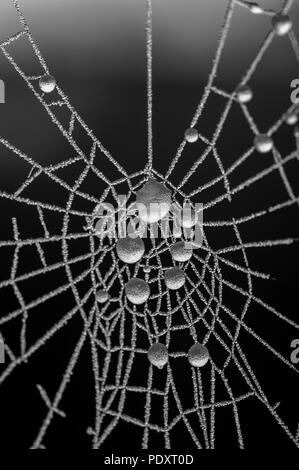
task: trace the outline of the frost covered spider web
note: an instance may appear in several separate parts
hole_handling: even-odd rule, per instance
[[[63,367],[63,372],[53,393],[41,381],[34,384],[36,392],[35,404],[46,408],[31,445],[32,450],[47,448],[47,439],[51,429],[59,427],[58,419],[69,418],[67,391],[74,383],[76,372],[83,361],[92,378],[88,394],[93,404],[93,422],[79,431],[89,438],[92,449],[99,449],[111,438],[122,423],[138,430],[140,438],[135,447],[150,448],[154,434],[161,437],[161,445],[172,449],[176,436],[185,432],[194,448],[217,448],[217,426],[224,426],[227,416],[219,418],[222,409],[228,410],[232,418],[231,426],[226,425],[239,447],[246,447],[241,414],[248,401],[257,400],[294,446],[299,446],[298,427],[281,417],[279,404],[273,403],[256,372],[255,357],[244,352],[242,340],[244,334],[296,376],[298,370],[289,359],[269,342],[256,332],[248,320],[255,308],[267,313],[267,325],[277,321],[289,327],[293,338],[297,333],[299,325],[284,312],[277,310],[255,291],[256,282],[270,282],[272,276],[251,268],[248,252],[252,249],[263,250],[294,246],[297,237],[243,241],[242,227],[297,206],[299,199],[286,166],[298,160],[299,132],[294,131],[294,151],[282,156],[275,145],[261,170],[257,164],[253,174],[235,186],[231,181],[234,174],[256,154],[253,145],[228,166],[218,149],[218,142],[233,106],[239,106],[254,137],[260,133],[248,103],[236,103],[236,90],[230,93],[215,85],[219,65],[236,8],[246,8],[250,14],[272,15],[278,12],[265,10],[250,2],[229,0],[211,72],[205,89],[189,127],[198,129],[198,139],[206,148],[177,185],[172,182],[172,175],[189,145],[184,138],[164,175],[155,169],[152,124],[152,0],[146,1],[147,70],[148,161],[145,168],[130,175],[113,157],[84,122],[57,83],[55,88],[56,98],[40,91],[38,84],[40,78],[51,73],[31,33],[17,0],[13,1],[22,29],[0,45],[1,51],[47,113],[74,153],[73,157],[51,165],[42,165],[5,139],[0,139],[2,146],[28,164],[29,172],[21,185],[12,193],[0,191],[1,198],[30,209],[38,222],[40,235],[27,238],[22,237],[22,219],[12,218],[12,237],[0,242],[2,256],[11,260],[7,276],[1,275],[0,289],[7,302],[1,305],[16,304],[14,308],[1,312],[0,329],[5,347],[5,364],[0,377],[0,389],[6,385],[24,364],[29,367],[34,358],[52,353],[51,346],[62,332],[72,341],[71,352]],[[115,251],[116,240],[98,239],[94,229],[94,210],[101,201],[117,202],[118,194],[126,194],[130,201],[151,175],[171,190],[175,201],[194,203],[197,197],[204,199],[204,238],[202,247],[183,266],[186,277],[184,288],[173,293],[165,288],[163,271],[174,264],[168,250],[175,241],[173,235],[163,241],[148,238],[144,258],[132,267],[120,262]],[[228,218],[210,218],[211,210],[224,202],[230,204],[238,195],[275,174],[282,186],[284,196],[281,201],[254,212]],[[25,74],[9,50],[11,44],[25,37],[40,62],[40,76],[32,76]],[[226,104],[211,139],[201,134],[200,118],[208,106],[211,95],[220,96]],[[134,277],[144,278],[152,290],[149,300],[143,307],[131,305],[124,296],[125,282]],[[38,198],[28,194],[31,188],[43,176],[66,194],[65,205],[50,203],[40,194]],[[209,347],[210,362],[203,369],[191,368],[186,358],[189,347],[198,340]],[[166,344],[170,355],[167,366],[160,371],[148,363],[147,355],[148,347],[157,341]],[[239,85],[249,83],[276,34],[269,28],[265,39]],[[203,185],[185,189],[208,158],[216,161],[216,171],[211,179]],[[215,248],[208,234],[223,228],[229,230],[231,243]],[[292,105],[266,132],[274,139],[284,125],[286,117],[297,111]],[[90,153],[83,152],[74,134],[78,128],[90,139]],[[90,176],[100,181],[104,189],[98,198],[87,189]],[[77,164],[80,169],[74,182],[60,175],[60,171],[72,169]],[[287,36],[298,60],[299,50],[296,35],[291,30]],[[215,197],[205,201],[204,192],[213,187],[221,188]],[[30,341],[30,331],[44,311],[45,317]],[[61,124],[58,111],[63,107],[68,114],[68,125]],[[118,175],[112,181],[104,172],[110,164]],[[100,288],[108,293],[105,303],[99,303],[97,293]],[[293,0],[285,1],[281,11],[287,14],[293,5]],[[42,280],[45,293],[36,295],[35,285]],[[55,303],[50,316],[45,307],[58,299],[60,310]],[[39,267],[32,269],[31,262],[37,253]],[[231,308],[227,293],[237,299]],[[24,253],[27,248],[30,252],[29,268]],[[181,386],[182,375],[186,374],[186,385]],[[53,252],[61,258],[53,260]],[[70,307],[62,312],[62,306]]]

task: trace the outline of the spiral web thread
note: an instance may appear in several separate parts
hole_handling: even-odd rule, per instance
[[[230,176],[250,158],[255,148],[250,148],[226,169],[217,150],[217,141],[222,132],[229,113],[236,100],[235,92],[229,93],[215,86],[215,80],[235,9],[241,7],[250,10],[251,3],[238,0],[229,0],[211,72],[201,100],[191,121],[190,128],[196,126],[210,96],[214,94],[226,99],[226,105],[212,139],[199,135],[206,149],[176,187],[171,182],[171,175],[183,154],[186,142],[182,141],[165,175],[158,173],[153,166],[152,129],[152,0],[147,0],[148,128],[148,161],[146,170],[173,190],[175,195],[184,201],[188,201],[219,182],[223,182],[224,192],[204,205],[205,213],[224,200],[231,201],[234,195],[274,173],[278,174],[286,193],[286,199],[264,210],[231,220],[203,221],[206,227],[230,227],[235,235],[237,244],[213,251],[205,237],[202,249],[203,257],[195,252],[191,260],[184,264],[187,281],[183,289],[172,298],[163,283],[163,273],[166,267],[162,257],[174,241],[170,238],[156,244],[155,238],[150,240],[152,247],[143,260],[134,266],[133,272],[118,260],[114,250],[116,240],[107,244],[102,240],[98,241],[93,232],[93,210],[83,211],[76,208],[75,197],[80,198],[94,207],[110,195],[117,202],[118,188],[125,183],[128,187],[128,197],[134,199],[136,192],[148,178],[144,170],[129,175],[96,137],[71,104],[63,91],[57,84],[58,99],[52,102],[37,87],[40,76],[51,73],[32,35],[17,0],[13,1],[22,29],[0,45],[1,51],[49,115],[53,124],[67,141],[75,156],[54,165],[43,166],[5,139],[0,139],[2,145],[30,166],[30,171],[24,181],[14,193],[0,191],[1,197],[34,208],[40,222],[41,236],[23,240],[19,219],[12,218],[12,239],[1,241],[2,258],[10,247],[14,250],[10,277],[0,283],[0,290],[12,289],[19,305],[17,309],[1,315],[0,328],[11,322],[21,322],[20,352],[13,349],[3,334],[7,364],[0,377],[0,386],[22,365],[54,339],[58,331],[66,329],[74,317],[80,316],[82,320],[82,331],[67,364],[54,398],[50,398],[42,385],[37,384],[37,388],[46,406],[46,413],[32,445],[32,449],[45,449],[48,428],[53,425],[57,415],[66,416],[61,409],[65,391],[69,386],[84,345],[88,344],[94,378],[95,422],[87,431],[90,435],[92,448],[98,449],[122,420],[142,429],[141,447],[146,448],[150,445],[150,434],[155,431],[163,435],[165,447],[171,448],[171,437],[178,423],[182,422],[197,448],[215,448],[216,410],[225,406],[231,409],[234,417],[237,443],[242,449],[245,445],[239,411],[240,403],[252,397],[261,402],[295,446],[299,447],[298,429],[290,429],[279,415],[278,406],[271,404],[239,342],[240,332],[244,331],[294,373],[299,374],[294,365],[246,324],[246,318],[250,305],[255,304],[297,331],[299,325],[254,294],[253,283],[255,278],[267,280],[271,276],[250,269],[247,254],[248,249],[291,245],[298,240],[291,238],[257,241],[243,243],[239,226],[295,205],[299,202],[285,169],[288,163],[298,158],[299,134],[295,131],[294,138],[295,150],[286,156],[280,155],[277,149],[273,150],[274,161],[269,161],[269,166],[235,187],[231,187]],[[190,367],[194,392],[194,404],[184,410],[171,363],[186,356],[186,352],[173,352],[172,332],[189,333],[193,341],[198,341],[198,324],[205,327],[206,335],[200,340],[207,345],[212,337],[223,349],[225,360],[221,366],[215,364],[211,351],[210,368],[210,384],[203,384],[202,372]],[[73,308],[67,312],[33,344],[27,345],[27,324],[32,310],[40,307],[53,298],[69,291],[73,297]],[[42,174],[67,191],[69,196],[65,207],[36,200],[25,196],[26,191]],[[66,283],[27,303],[19,284],[57,270],[65,270]],[[144,277],[151,287],[156,286],[157,292],[152,294],[150,300],[157,307],[149,309],[148,302],[141,312],[127,302],[123,294],[125,282],[133,276]],[[39,76],[28,76],[21,69],[9,51],[10,44],[26,37],[39,61],[41,72]],[[165,341],[169,351],[170,360],[165,371],[165,386],[163,390],[153,387],[154,376],[157,372],[146,358],[147,348],[157,340]],[[188,194],[184,192],[184,186],[208,156],[215,159],[220,173],[203,187],[198,187]],[[38,252],[41,265],[39,269],[23,274],[18,274],[23,248],[29,246]],[[240,83],[247,83],[254,74],[265,53],[271,45],[275,34],[270,29]],[[106,185],[100,200],[80,189],[89,172],[93,174]],[[127,394],[145,394],[144,415],[136,418],[126,412]],[[148,371],[147,383],[142,386],[129,383],[137,354],[141,356]],[[231,363],[246,382],[248,392],[237,396],[226,375],[226,370]],[[244,304],[242,311],[237,314],[225,305],[222,296],[224,287],[243,298]],[[57,174],[61,168],[70,168],[79,161],[84,163],[84,169],[72,186]],[[246,278],[247,288],[240,287],[222,276],[221,266],[228,266]],[[151,405],[153,398],[160,397],[164,426],[151,423]],[[49,212],[64,218],[61,233],[52,234],[44,215]],[[90,155],[82,151],[73,135],[77,125],[90,139]],[[118,282],[119,294],[112,295],[103,307],[95,300],[99,286],[109,291]],[[48,263],[46,253],[47,245],[60,243],[62,262]],[[78,239],[87,245],[87,254],[75,257],[69,255],[69,245]],[[246,104],[240,104],[242,111],[254,136],[260,132]],[[120,175],[117,180],[111,182],[100,168],[104,168],[108,159]],[[268,135],[274,136],[284,123],[285,115],[296,108],[292,105],[268,131]],[[56,115],[60,106],[69,112],[69,127],[63,126]],[[82,219],[82,231],[75,233],[69,231],[70,218]],[[114,383],[107,382],[112,357],[116,357],[117,368]],[[216,387],[220,381],[227,392],[227,400],[216,400]],[[290,44],[298,60],[299,50],[297,38],[292,30],[289,34]],[[74,277],[72,267],[83,261],[89,262],[89,267]],[[168,401],[170,393],[174,397],[177,415],[170,419]],[[238,252],[242,253],[243,265],[229,260],[226,255]],[[78,288],[79,284],[87,279],[90,285],[83,296]],[[226,316],[233,320],[235,327],[232,333],[222,319]],[[293,0],[284,2],[282,10],[286,14],[293,6]],[[101,272],[101,265],[108,258],[112,266],[105,272]],[[192,415],[198,416],[199,432],[190,421]],[[151,264],[151,274],[142,272],[142,267]],[[129,339],[125,331],[127,323],[131,322]],[[143,333],[147,338],[147,343],[138,339]],[[166,303],[165,314],[161,313],[162,302]],[[174,314],[178,314],[179,322],[173,323]],[[277,12],[264,10],[263,14],[270,15]],[[162,317],[163,329],[158,328]]]

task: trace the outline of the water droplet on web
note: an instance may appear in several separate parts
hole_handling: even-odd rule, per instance
[[[144,266],[143,268],[143,272],[147,274],[149,274],[151,271],[151,267],[149,266]]]
[[[109,293],[105,290],[103,289],[99,289],[96,294],[96,298],[99,303],[104,303],[108,301],[110,297]]]
[[[50,75],[45,75],[41,77],[39,81],[39,86],[41,90],[45,93],[50,93],[54,90],[56,86],[56,82],[54,77]]]
[[[120,238],[116,245],[116,249],[118,257],[125,263],[131,264],[132,263],[136,263],[141,260],[141,259],[144,254],[145,250],[144,241],[139,237],[133,238],[129,237]]]
[[[157,222],[167,215],[170,209],[171,204],[172,200],[172,194],[170,190],[163,184],[152,178],[136,193],[136,200],[139,217],[142,221],[149,224]]]
[[[192,256],[192,249],[188,248],[185,247],[185,241],[181,241],[176,243],[169,249],[174,260],[178,262],[185,262],[189,260]]]
[[[259,14],[263,13],[263,11],[262,7],[260,7],[257,3],[253,2],[251,4],[250,2],[249,8],[250,12],[254,14]]]
[[[165,273],[165,282],[168,289],[173,290],[177,290],[181,288],[185,283],[186,279],[184,271],[180,268],[176,267],[175,267],[168,269]]]
[[[246,103],[250,101],[252,99],[253,95],[252,91],[249,87],[248,85],[242,85],[238,87],[236,92],[237,94],[237,98],[240,103]]]
[[[257,135],[254,140],[254,145],[256,149],[259,153],[266,153],[270,152],[273,148],[273,142],[272,138],[265,134],[259,134],[261,135]]]
[[[276,35],[281,36],[285,35],[286,34],[291,30],[292,26],[292,22],[289,17],[288,15],[282,14],[276,14],[272,19],[271,24],[272,22],[272,27]]]
[[[127,298],[134,304],[139,305],[145,303],[148,299],[150,295],[150,289],[148,283],[141,279],[135,278],[128,281],[128,282],[125,287],[125,293]]]
[[[289,125],[293,125],[297,123],[298,121],[298,115],[295,113],[289,113],[285,118],[285,122]]]
[[[164,344],[158,343],[154,343],[149,349],[147,354],[149,362],[153,365],[161,369],[167,364],[168,360],[168,352],[167,348]]]
[[[187,142],[191,143],[195,143],[198,140],[199,136],[198,132],[197,130],[193,128],[190,128],[186,130],[184,135]]]
[[[194,367],[202,367],[208,363],[209,359],[209,354],[208,350],[205,345],[198,343],[196,343],[192,346],[191,346],[188,352],[188,360],[190,364]]]

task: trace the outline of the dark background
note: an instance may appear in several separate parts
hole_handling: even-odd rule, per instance
[[[141,170],[146,164],[147,142],[146,111],[145,2],[136,0],[76,1],[51,1],[24,0],[21,4],[33,35],[53,75],[83,119],[128,173]],[[154,33],[154,122],[154,168],[165,173],[190,122],[208,78],[227,1],[155,0],[153,21]],[[26,363],[17,368],[0,388],[1,447],[27,448],[31,446],[47,411],[35,386],[40,383],[53,399],[82,328],[82,320],[78,317]],[[2,54],[0,60],[0,77],[6,83],[6,104],[0,106],[1,136],[44,166],[59,162],[75,154],[26,85]],[[290,82],[298,76],[298,64],[287,37],[275,38],[250,83],[255,95],[249,108],[261,132],[265,132],[290,106]],[[43,442],[47,448],[90,449],[90,436],[85,432],[94,420],[94,390],[89,349],[85,346],[61,405],[68,418],[55,417]],[[251,269],[269,273],[273,280],[255,280],[254,293],[291,319],[298,322],[298,247],[292,246],[246,250]],[[272,405],[282,402],[278,410],[293,434],[299,422],[298,397],[298,375],[277,359],[253,338],[242,331],[240,342]],[[229,92],[234,89],[249,66],[269,28],[269,16],[251,15],[247,10],[237,6],[215,84]],[[277,171],[235,196],[232,203],[224,202],[203,214],[206,221],[237,218],[287,200],[288,196]],[[240,418],[246,446],[252,449],[264,446],[286,448],[294,447],[264,406],[252,397],[239,404]],[[240,228],[243,242],[298,236],[298,208],[296,204],[289,208],[266,216]],[[298,330],[285,325],[263,308],[252,304],[246,318],[247,324],[289,360],[291,341],[299,336]],[[251,145],[253,136],[238,106],[234,104],[217,147],[226,169]],[[66,293],[29,312],[28,343],[32,344],[74,304],[71,294]],[[1,239],[12,239],[11,217],[17,217],[22,239],[41,235],[35,209],[1,198],[2,208]],[[12,193],[17,189],[30,171],[30,166],[1,146],[0,171],[0,189]],[[103,453],[140,449],[142,437],[141,428],[121,422],[103,445]],[[218,410],[216,416],[216,448],[236,448],[237,441],[231,406]],[[67,280],[62,270],[20,286],[26,301],[34,299]],[[20,40],[7,48],[27,75],[39,75],[41,69],[28,42]],[[212,96],[198,126],[201,133],[210,139],[226,103],[223,98]],[[234,173],[230,181],[233,187],[271,164],[272,154],[255,154],[247,163]],[[67,195],[43,179],[28,191],[28,197],[64,206]],[[177,359],[172,367],[185,409],[191,405],[193,389],[183,359]],[[0,42],[21,29],[11,2],[2,1],[0,9]],[[199,142],[188,148],[170,181],[174,184],[180,181],[204,148]],[[210,246],[216,248],[237,243],[232,229],[211,228],[206,230]],[[275,144],[283,157],[295,149],[293,128],[284,124],[275,135]],[[186,190],[192,190],[220,174],[208,159],[191,179]],[[172,448],[175,452],[196,450],[183,425],[179,424],[172,435]],[[15,351],[19,350],[20,319],[16,319],[0,329]],[[139,398],[129,394],[126,412],[143,420],[145,393]],[[19,307],[12,292],[4,289],[0,292],[1,316]],[[132,374],[131,384],[145,385],[148,367],[139,357]],[[39,266],[31,248],[22,250],[21,272],[27,272]],[[225,301],[238,316],[245,303],[239,295],[226,290]],[[2,279],[8,279],[13,250],[1,247]],[[238,395],[248,391],[234,368],[228,374],[233,391]],[[298,161],[292,161],[285,169],[298,197]],[[246,288],[246,277],[224,267],[223,277]],[[47,219],[53,235],[61,230],[62,216],[48,211]],[[223,193],[223,185],[201,193],[199,202],[206,203]],[[85,191],[99,198],[105,187],[101,181],[91,180]],[[116,174],[105,158],[97,160],[97,167],[114,180]],[[191,338],[178,335],[173,350],[189,350]],[[87,253],[89,243],[85,241],[70,244],[71,254]],[[163,438],[151,431],[149,443],[152,451],[162,448]],[[53,263],[61,258],[61,246],[47,248],[47,255]],[[82,218],[71,217],[69,232],[82,232]],[[161,403],[154,403],[151,422],[161,423]],[[298,2],[294,3],[291,14],[298,34]],[[155,374],[157,387],[165,384],[164,370]],[[78,142],[86,152],[91,142],[78,134]],[[266,7],[279,9],[282,1],[259,2]],[[72,183],[78,172],[71,170],[62,176]],[[221,351],[215,351],[215,362],[222,363]],[[210,379],[208,369],[203,371],[203,384]],[[85,204],[80,209],[92,212],[92,205]],[[83,262],[73,269],[78,272],[86,267]],[[218,399],[224,399],[225,393],[220,389]],[[229,319],[222,320],[234,331]],[[84,284],[80,287],[84,293],[88,286]]]

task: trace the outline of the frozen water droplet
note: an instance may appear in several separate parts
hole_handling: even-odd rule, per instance
[[[263,13],[263,11],[262,7],[260,7],[257,3],[253,2],[251,4],[250,2],[249,8],[250,12],[254,14],[259,14]]]
[[[188,352],[188,360],[190,364],[194,367],[203,367],[208,362],[209,358],[209,354],[208,350],[204,345],[199,343],[196,343],[192,346],[191,346]]]
[[[184,262],[189,260],[192,256],[192,249],[188,248],[185,247],[185,241],[181,241],[176,243],[169,249],[174,260],[178,262]]]
[[[144,266],[143,269],[144,273],[149,274],[151,271],[151,267],[149,266]]]
[[[150,290],[149,286],[144,280],[136,278],[134,278],[129,281],[128,282],[125,287],[125,293],[127,298],[134,304],[139,305],[145,303],[148,299],[150,295]]]
[[[236,92],[237,94],[237,98],[240,103],[246,103],[250,101],[252,99],[253,95],[252,91],[249,87],[248,85],[242,85],[240,86],[239,86]]]
[[[145,250],[144,241],[139,237],[133,238],[129,237],[121,238],[119,239],[116,245],[116,249],[118,257],[125,263],[137,263],[141,259],[144,254]]]
[[[152,178],[136,193],[136,200],[139,217],[142,221],[149,224],[157,222],[167,215],[170,209],[171,204],[172,200],[172,194],[170,190],[163,184]]]
[[[50,75],[45,75],[40,78],[39,83],[40,89],[45,93],[50,93],[54,90],[56,86],[56,82],[54,77]]]
[[[254,145],[256,149],[259,153],[267,153],[273,149],[273,142],[272,138],[265,134],[259,134],[261,135],[257,135],[254,140]]]
[[[281,13],[274,16],[273,17],[271,23],[272,23],[272,27],[277,36],[282,36],[286,34],[291,30],[292,26],[292,22],[289,17],[288,15],[282,14]]]
[[[168,352],[167,348],[164,344],[158,343],[154,343],[149,349],[147,354],[149,362],[153,365],[161,369],[167,364],[168,360]]]
[[[168,289],[173,290],[177,290],[181,288],[185,283],[186,279],[185,274],[183,270],[177,267],[175,267],[168,269],[165,273],[165,282]]]
[[[194,143],[198,140],[199,136],[198,131],[194,128],[190,128],[186,130],[184,135],[187,142],[192,143]]]
[[[285,118],[285,122],[289,125],[293,125],[297,123],[298,121],[298,116],[295,112],[287,114]]]
[[[96,298],[99,303],[104,303],[108,301],[110,297],[109,293],[105,290],[102,289],[98,290],[96,294]]]

